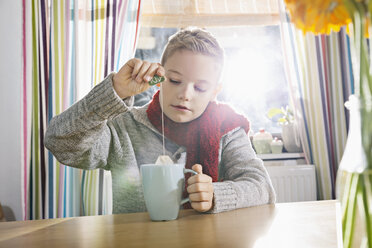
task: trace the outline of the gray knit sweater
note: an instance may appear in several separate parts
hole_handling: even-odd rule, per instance
[[[111,171],[112,179],[113,203],[113,213],[125,213],[146,211],[140,177],[139,169],[142,164],[154,163],[159,155],[163,154],[162,145],[162,136],[148,120],[146,111],[147,106],[137,108],[133,106],[133,97],[122,101],[113,88],[111,74],[94,88],[81,100],[62,113],[51,120],[45,136],[45,145],[62,164],[86,170],[101,168]],[[210,212],[214,213],[239,208],[271,203],[275,203],[275,194],[270,179],[262,161],[256,155],[251,145],[250,140],[242,128],[237,128],[223,136],[220,142],[219,159],[219,182],[214,182],[214,207]],[[186,155],[185,147],[180,146],[165,138],[166,155],[170,156],[176,163],[184,163]]]

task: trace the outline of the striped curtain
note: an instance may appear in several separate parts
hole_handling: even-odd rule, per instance
[[[354,89],[351,63],[350,46],[350,41],[344,29],[337,33],[333,32],[329,35],[323,35],[303,34],[302,30],[297,30],[290,21],[284,9],[284,5],[281,0],[281,29],[286,72],[290,87],[290,95],[294,108],[305,155],[308,162],[316,166],[318,199],[335,199],[335,182],[338,165],[342,156],[347,137],[348,112],[343,105]]]
[[[112,71],[117,71],[128,59],[133,58],[139,32],[140,0],[67,0],[63,1],[51,0],[35,0],[29,1],[23,0],[23,61],[24,71],[22,113],[23,118],[22,129],[23,144],[22,149],[23,160],[22,171],[23,179],[22,184],[24,219],[34,219],[103,214],[110,213],[112,208],[111,177],[109,173],[101,170],[85,171],[68,167],[59,163],[50,152],[46,150],[43,143],[45,131],[49,121],[52,117],[59,114],[75,102],[87,94],[90,89]]]

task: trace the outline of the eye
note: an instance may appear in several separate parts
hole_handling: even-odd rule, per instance
[[[169,79],[169,81],[173,84],[180,84],[181,82],[175,80]]]
[[[201,92],[206,92],[206,90],[197,86],[194,87],[196,91]]]

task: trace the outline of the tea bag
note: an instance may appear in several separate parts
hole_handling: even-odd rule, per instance
[[[169,165],[174,164],[174,163],[170,157],[166,155],[165,154],[165,150],[164,131],[164,114],[162,109],[162,137],[163,151],[163,155],[158,156],[158,157],[155,163],[157,165]],[[157,84],[161,87],[161,92],[162,90],[162,84],[159,84],[165,80],[165,78],[166,77],[162,76],[155,75],[151,80],[149,83],[150,86]],[[161,97],[161,101],[163,102],[163,100]]]
[[[155,163],[157,165],[167,165],[174,164],[174,163],[170,157],[166,155],[162,155],[158,156],[158,157]]]

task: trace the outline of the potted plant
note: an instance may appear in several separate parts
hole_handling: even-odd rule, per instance
[[[268,118],[273,121],[277,122],[278,125],[282,126],[282,136],[284,147],[288,152],[292,152],[294,153],[298,152],[302,152],[301,140],[297,130],[297,124],[295,121],[293,112],[288,106],[279,108],[270,108],[267,114]]]

